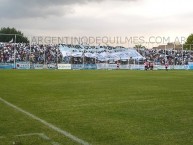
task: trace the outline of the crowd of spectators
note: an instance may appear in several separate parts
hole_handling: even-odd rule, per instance
[[[59,45],[39,45],[35,44],[30,46],[29,44],[19,43],[16,44],[12,43],[0,43],[0,63],[13,63],[14,61],[19,62],[29,62],[39,64],[61,63],[78,63],[75,61],[80,60],[80,62],[84,62],[81,58],[77,58],[63,57],[62,54],[59,49]],[[177,50],[171,49],[167,50],[157,49],[137,49],[138,52],[145,58],[144,60],[140,60],[140,63],[143,64],[145,60],[146,61],[150,61],[155,63],[153,64],[164,65],[166,62],[170,65],[183,65],[193,61],[193,51],[189,50]],[[132,58],[128,58],[127,64],[128,63],[139,63],[139,60],[132,60]],[[91,60],[87,58],[84,58],[84,61],[90,61],[93,63],[99,62],[97,60],[93,59]],[[15,60],[14,58],[15,55]]]
[[[0,63],[13,63],[14,61],[14,55],[15,57],[15,61],[18,62],[27,62],[43,64],[44,63],[48,63],[46,64],[60,62],[62,61],[62,54],[58,50],[58,46],[56,45],[31,45],[22,43],[14,44],[5,43],[1,43],[0,46]]]
[[[170,49],[166,50],[162,49],[139,49],[138,51],[141,55],[145,57],[147,61],[149,61],[153,62],[158,65],[164,65],[166,62],[170,65],[187,65],[188,63],[193,61],[193,51],[191,50],[180,50]]]

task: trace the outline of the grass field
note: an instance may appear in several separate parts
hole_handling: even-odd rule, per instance
[[[64,131],[65,131],[86,142],[93,145],[193,145],[193,71],[138,71],[116,70],[90,70],[86,71],[80,70],[64,70],[0,70],[0,98],[45,121]],[[0,100],[0,145],[11,145],[13,141],[20,142],[21,145],[79,145],[80,143],[51,128],[40,121],[36,120],[11,106]]]

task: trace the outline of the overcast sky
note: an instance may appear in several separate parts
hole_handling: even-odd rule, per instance
[[[14,27],[22,31],[26,35],[35,35],[64,36],[114,36],[128,37],[141,36],[147,37],[152,36],[157,36],[170,37],[172,38],[184,36],[186,37],[193,32],[193,7],[192,9],[193,1],[191,0],[0,0],[0,27]]]

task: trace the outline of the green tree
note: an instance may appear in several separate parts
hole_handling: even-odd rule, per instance
[[[0,42],[10,42],[12,39],[14,43],[15,41],[15,35],[13,34],[16,34],[16,43],[29,43],[29,42],[28,38],[24,36],[24,35],[21,31],[17,30],[14,28],[7,27],[7,28],[4,27],[0,29]],[[8,34],[10,35],[5,35]]]
[[[140,44],[139,45],[135,45],[134,48],[137,49],[142,49],[146,48],[146,47]]]
[[[184,48],[188,49],[190,49],[188,50],[193,49],[193,34],[192,34],[190,35],[189,35],[185,43]]]

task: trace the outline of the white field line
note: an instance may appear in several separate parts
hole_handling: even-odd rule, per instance
[[[37,134],[43,139],[49,141],[51,141],[51,143],[53,145],[61,145],[57,142],[52,141],[51,140],[49,137],[42,133]]]
[[[49,123],[42,119],[24,110],[16,106],[1,98],[0,97],[0,101],[1,101],[7,105],[17,110],[18,111],[19,111],[32,118],[35,120],[36,120],[48,127],[54,130],[59,133],[60,133],[65,136],[78,143],[84,145],[89,145],[89,143],[81,139],[80,139],[77,137],[66,131],[59,128],[55,126],[50,123]]]
[[[50,141],[52,145],[61,145],[59,143],[52,141],[51,140],[49,137],[42,133],[31,133],[27,134],[15,135],[18,137],[32,136],[38,136],[45,140]]]
[[[40,137],[45,140],[51,140],[49,137],[44,134],[39,134]]]
[[[61,145],[57,142],[52,141],[51,140],[49,137],[42,133],[37,134],[43,139],[49,141],[51,141],[51,143],[53,145]]]
[[[31,136],[38,136],[42,133],[30,133],[26,134],[16,135],[14,136],[18,137]]]

